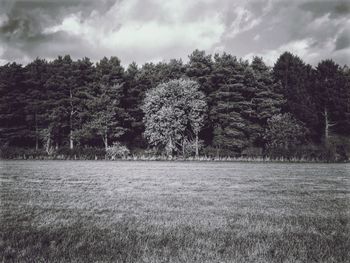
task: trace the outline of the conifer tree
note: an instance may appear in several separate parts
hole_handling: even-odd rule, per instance
[[[8,63],[0,68],[0,141],[2,145],[14,145],[25,146],[27,142],[29,132],[26,126],[25,113],[25,103],[26,99],[25,96],[26,92],[24,82],[25,77],[22,65],[15,63]]]
[[[312,137],[315,141],[319,140],[320,135],[319,133],[320,121],[316,103],[312,95],[312,87],[308,86],[310,85],[309,79],[312,78],[312,69],[302,61],[299,57],[285,51],[278,59],[274,66],[273,71],[274,76],[282,85],[282,92],[286,100],[284,110],[291,113],[299,120],[306,124]]]
[[[102,139],[105,148],[107,149],[111,142],[114,141],[126,132],[126,121],[129,117],[122,105],[123,96],[124,74],[124,70],[120,63],[120,60],[116,57],[111,57],[110,59],[104,58],[97,63],[96,68],[96,78],[92,90],[92,94],[87,102],[90,114],[90,118],[85,127],[85,129],[89,130],[92,135],[96,135]]]
[[[34,137],[35,143],[35,149],[38,150],[41,142],[42,138],[41,134],[43,130],[47,126],[48,118],[47,114],[48,110],[47,100],[48,102],[47,91],[45,88],[45,84],[49,76],[48,71],[48,64],[46,60],[37,58],[32,62],[28,64],[25,68],[25,83],[27,92],[26,95],[26,104],[25,108],[27,125],[28,128],[32,137]]]

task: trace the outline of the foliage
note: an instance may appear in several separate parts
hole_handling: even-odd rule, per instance
[[[121,67],[119,59],[115,57],[111,57],[110,59],[104,58],[98,63],[96,67],[97,77],[95,81],[93,89],[90,93],[92,93],[87,100],[87,106],[90,113],[90,117],[83,128],[89,131],[92,135],[96,135],[101,138],[106,149],[109,145],[110,141],[117,139],[125,133],[126,129],[123,124],[128,115],[122,105],[123,87],[124,84],[123,79],[123,68]]]
[[[264,133],[272,116],[287,113],[304,124],[308,131],[304,139],[317,148],[323,157],[327,151],[332,160],[340,160],[339,153],[346,159],[344,141],[333,143],[335,138],[348,137],[350,129],[350,69],[346,66],[342,67],[331,60],[321,61],[316,67],[306,64],[301,58],[288,52],[283,53],[277,60],[273,68],[268,67],[261,58],[255,57],[249,62],[226,53],[212,55],[196,49],[189,56],[189,60],[186,64],[180,60],[172,59],[167,62],[149,63],[139,66],[132,62],[125,70],[118,57],[103,58],[94,65],[89,58],[74,60],[68,55],[60,56],[51,61],[38,58],[25,66],[15,63],[10,63],[0,66],[0,147],[32,148],[38,151],[45,151],[47,156],[53,157],[60,149],[89,148],[107,147],[118,141],[130,148],[144,150],[157,145],[159,153],[167,148],[169,154],[190,155],[186,149],[193,143],[196,149],[194,154],[198,157],[201,140],[203,144],[202,153],[206,154],[206,150],[215,156],[243,156],[252,155],[250,150],[264,148],[266,143]],[[151,129],[145,127],[146,118],[143,108],[145,97],[154,88],[179,79],[195,81],[202,95],[199,101],[205,101],[206,108],[203,103],[192,104],[192,111],[183,110],[189,105],[176,98],[174,102],[182,104],[174,112],[172,106],[162,108],[158,113],[159,117],[173,125],[155,126]],[[302,150],[280,149],[279,155],[302,155],[301,151],[310,151],[310,155],[314,155],[314,146]],[[158,129],[162,130],[162,136],[151,136]],[[173,142],[169,144],[169,137]]]
[[[128,155],[130,154],[130,150],[125,146],[120,144],[122,143],[119,142],[114,142],[112,146],[108,146],[106,150],[106,157],[113,160],[117,158],[124,158]]]
[[[274,156],[278,155],[285,156],[290,156],[291,152],[298,146],[305,142],[306,134],[306,129],[302,123],[294,118],[291,114],[288,113],[284,114],[280,114],[272,116],[267,122],[268,124],[265,134],[266,146],[268,151]]]
[[[182,146],[184,142],[193,136],[198,137],[198,134],[203,125],[206,109],[206,104],[204,100],[204,96],[199,90],[199,85],[193,81],[181,79],[171,81],[159,85],[155,88],[148,91],[142,108],[145,114],[144,120],[145,124],[145,136],[151,145],[165,148],[170,156]]]
[[[49,153],[44,149],[25,148],[19,147],[12,147],[6,146],[4,147],[0,147],[0,158],[3,159],[62,159],[64,160],[69,159],[90,160],[101,159],[105,159],[105,155],[106,153],[104,148],[88,147],[75,147],[73,150],[68,147],[61,147],[57,150],[52,148]]]
[[[320,117],[317,110],[317,104],[314,97],[316,96],[314,88],[315,80],[315,72],[310,65],[306,65],[298,56],[294,55],[289,52],[284,52],[278,59],[273,68],[273,73],[276,79],[282,83],[282,93],[286,99],[286,102],[284,110],[291,113],[299,120],[306,124],[310,132],[311,138],[317,141],[320,137]]]

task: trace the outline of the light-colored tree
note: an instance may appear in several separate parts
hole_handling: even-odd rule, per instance
[[[199,91],[199,86],[197,82],[183,79],[177,79],[161,84],[147,92],[142,108],[145,115],[144,120],[145,126],[145,130],[144,134],[151,145],[159,147],[164,147],[168,155],[171,156],[180,148],[184,145],[185,141],[188,141],[190,137],[194,137],[196,148],[195,153],[197,158],[199,154],[198,145],[200,129],[203,127],[207,107],[203,93]]]

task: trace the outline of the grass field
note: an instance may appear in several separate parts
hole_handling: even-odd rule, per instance
[[[1,161],[0,168],[0,262],[350,262],[350,164],[221,163],[171,162],[115,162],[93,161]]]

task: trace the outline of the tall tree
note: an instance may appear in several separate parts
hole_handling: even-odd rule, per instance
[[[218,156],[223,150],[228,154],[239,154],[244,147],[248,146],[249,142],[248,131],[249,121],[244,114],[251,111],[252,105],[250,101],[246,99],[252,91],[250,87],[245,84],[246,64],[232,56],[228,54],[224,53],[221,55],[216,54],[214,58],[214,68],[212,76],[212,83],[218,88],[212,95],[213,101],[213,105],[210,112],[211,120],[214,126],[214,134],[213,143],[217,150]]]
[[[252,104],[251,111],[246,114],[247,118],[251,121],[249,136],[252,143],[256,146],[262,147],[264,143],[263,136],[264,131],[267,125],[267,120],[273,116],[281,112],[281,109],[285,102],[283,95],[281,93],[281,85],[274,78],[271,70],[266,65],[260,57],[254,57],[251,64],[252,72],[248,69],[246,72],[246,85],[251,87],[250,91],[252,91],[248,97]]]
[[[48,71],[48,64],[46,60],[37,58],[32,62],[25,67],[25,85],[27,86],[26,101],[26,108],[25,106],[27,124],[28,128],[35,139],[35,149],[38,151],[41,139],[41,134],[42,130],[46,128],[47,122],[47,109],[48,111],[47,102],[47,92],[45,88],[45,84],[49,76]]]
[[[140,68],[137,67],[136,63],[129,64],[129,66],[125,74],[125,89],[124,104],[126,109],[130,116],[130,122],[128,126],[131,127],[126,134],[130,146],[135,147],[146,147],[146,141],[142,135],[145,129],[143,121],[144,114],[141,108],[142,103],[145,97],[146,91],[156,86],[162,82],[163,77],[161,73],[164,69],[164,63],[156,65],[152,63],[146,63]]]
[[[96,77],[92,92],[88,104],[91,118],[84,127],[90,130],[94,134],[100,136],[106,149],[112,141],[119,138],[125,132],[126,128],[125,122],[128,117],[122,104],[124,79],[124,70],[120,63],[120,60],[116,57],[111,57],[110,59],[104,58],[97,63],[96,68]]]
[[[205,51],[201,51],[197,49],[192,52],[189,56],[189,60],[186,66],[185,72],[188,77],[192,80],[196,81],[199,85],[200,91],[204,93],[206,102],[208,106],[208,112],[210,111],[214,103],[213,94],[217,86],[213,85],[211,80],[211,76],[213,72],[213,66],[214,68],[213,60],[211,55],[205,53]],[[213,136],[213,123],[209,116],[206,120],[203,128],[200,135],[203,140],[208,144],[210,144],[212,140]]]
[[[286,100],[286,106],[284,110],[291,113],[299,120],[306,124],[313,139],[317,141],[320,137],[319,131],[320,129],[320,122],[316,103],[312,95],[312,87],[308,86],[312,83],[308,82],[312,77],[313,71],[311,66],[305,64],[299,57],[294,55],[289,52],[284,52],[278,59],[274,66],[273,71],[274,76],[282,85],[282,92]]]
[[[30,135],[30,134],[26,126],[25,102],[26,88],[24,84],[24,80],[25,76],[23,67],[19,64],[15,63],[8,63],[0,68],[0,140],[2,144],[25,146]]]
[[[170,81],[160,85],[148,91],[142,108],[145,114],[144,120],[145,122],[145,136],[148,140],[150,144],[159,147],[164,147],[167,151],[168,155],[172,156],[179,148],[184,146],[184,142],[189,135],[193,134],[195,138],[195,154],[197,158],[199,153],[198,146],[198,134],[203,125],[206,106],[203,93],[199,92],[199,85],[193,81],[181,79]]]
[[[74,62],[72,66],[73,79],[71,84],[70,103],[70,115],[69,113],[70,132],[69,136],[70,138],[70,148],[72,149],[75,143],[80,143],[85,140],[86,131],[84,129],[84,125],[88,120],[90,116],[88,105],[89,98],[91,98],[93,91],[93,85],[95,80],[96,74],[95,68],[89,58],[85,57]]]
[[[346,83],[346,79],[342,71],[338,65],[334,61],[330,60],[324,60],[318,64],[317,69],[317,79],[316,81],[317,97],[318,108],[323,118],[324,137],[324,141],[327,146],[330,136],[331,130],[337,130],[341,131],[344,125],[346,126],[348,102]]]
[[[75,113],[74,106],[74,101],[75,99],[74,94],[76,86],[74,78],[73,62],[70,55],[63,56],[65,57],[60,56],[49,64],[49,72],[50,76],[46,82],[45,86],[49,94],[48,102],[50,110],[49,117],[50,121],[46,130],[46,134],[47,142],[46,141],[47,148],[50,148],[51,141],[55,141],[55,147],[58,148],[59,144],[64,144],[67,137],[70,148],[73,148],[73,118]]]

